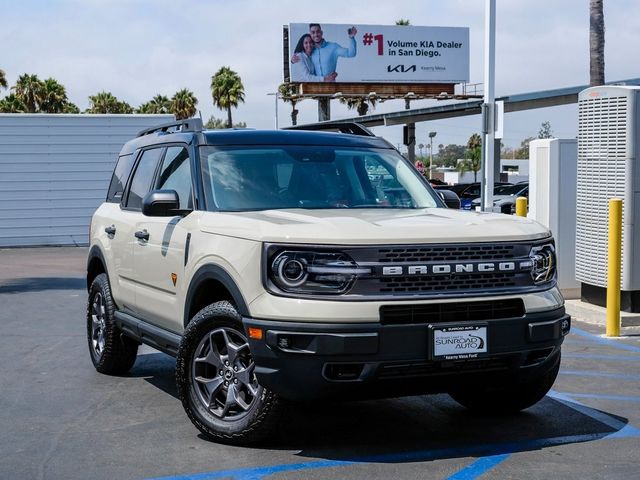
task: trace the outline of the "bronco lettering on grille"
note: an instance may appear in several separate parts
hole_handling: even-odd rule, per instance
[[[386,266],[382,267],[382,276],[407,275],[448,275],[456,273],[473,273],[496,272],[513,272],[525,270],[531,268],[531,262],[503,262],[459,263],[461,264],[434,264],[420,265],[398,266]]]

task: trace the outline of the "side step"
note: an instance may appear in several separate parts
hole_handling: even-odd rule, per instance
[[[116,310],[115,315],[115,324],[128,336],[136,340],[159,350],[171,356],[176,357],[180,342],[181,336],[177,334],[155,326],[128,314]]]

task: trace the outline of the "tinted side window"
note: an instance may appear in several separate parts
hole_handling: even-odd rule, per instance
[[[161,148],[146,150],[142,155],[134,173],[127,201],[126,208],[141,209],[142,205],[142,198],[149,192],[157,165],[162,152]]]
[[[165,155],[156,186],[157,189],[166,189],[175,190],[178,194],[180,201],[180,209],[192,209],[191,193],[192,189],[191,171],[189,158],[187,149],[183,147],[168,147]]]
[[[108,192],[106,202],[120,203],[123,193],[134,163],[135,157],[131,154],[120,156],[119,158],[112,177]]]

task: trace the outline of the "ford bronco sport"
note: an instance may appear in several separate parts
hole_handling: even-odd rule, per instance
[[[87,280],[88,292],[87,323],[88,345],[95,369],[106,374],[125,374],[133,365],[141,342],[176,357],[176,382],[180,399],[191,421],[206,435],[220,442],[245,443],[262,438],[271,431],[286,401],[326,398],[366,398],[446,392],[462,405],[478,411],[510,412],[527,408],[542,399],[553,384],[559,369],[561,344],[571,325],[556,283],[554,243],[549,231],[532,220],[493,213],[465,212],[448,207],[428,183],[389,143],[356,124],[341,125],[338,132],[293,130],[275,131],[229,130],[203,131],[201,121],[191,119],[147,130],[124,145],[113,174],[106,201],[95,211],[91,225]]]

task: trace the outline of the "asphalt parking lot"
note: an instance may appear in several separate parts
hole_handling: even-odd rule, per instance
[[[574,319],[574,329],[565,343],[561,373],[549,396],[527,411],[508,417],[478,417],[467,412],[446,395],[424,396],[351,403],[323,403],[292,406],[275,439],[249,448],[220,445],[205,440],[191,424],[178,401],[173,380],[175,360],[148,348],[143,348],[132,371],[124,377],[110,377],[95,373],[88,354],[85,325],[84,248],[0,250],[0,431],[0,479],[253,479],[438,479],[511,478],[515,479],[582,478],[630,479],[640,477],[640,338],[633,329],[626,329],[624,338],[613,340],[601,338],[602,328]]]

